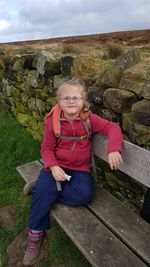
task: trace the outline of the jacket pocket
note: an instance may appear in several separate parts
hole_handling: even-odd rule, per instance
[[[89,148],[86,148],[82,149],[77,149],[75,152],[75,157],[74,161],[75,160],[74,164],[78,167],[82,166],[89,165],[90,161],[90,157],[91,157],[90,153],[90,149]]]
[[[68,149],[60,148],[55,152],[57,160],[64,163],[69,165],[69,163],[72,163],[74,159],[73,156],[74,153],[70,150],[72,149]]]

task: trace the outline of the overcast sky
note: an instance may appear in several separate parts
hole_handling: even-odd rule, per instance
[[[0,43],[5,42],[39,39],[63,36],[79,35],[99,33],[122,31],[131,30],[146,29],[150,29],[150,0],[0,0]]]

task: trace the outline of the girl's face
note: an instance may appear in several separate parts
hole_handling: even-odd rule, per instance
[[[82,110],[84,103],[84,99],[82,95],[79,87],[78,86],[70,85],[65,85],[65,87],[63,88],[58,100],[60,106],[64,113],[64,116],[68,119],[73,119],[79,116],[81,110]]]

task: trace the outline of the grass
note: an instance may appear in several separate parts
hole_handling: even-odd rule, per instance
[[[16,167],[27,162],[34,160],[39,159],[40,155],[40,143],[32,138],[30,134],[23,128],[19,124],[14,117],[13,117],[5,111],[1,111],[0,114],[0,208],[10,204],[16,215],[17,221],[15,226],[9,230],[4,229],[0,228],[0,267],[7,267],[7,259],[6,250],[9,245],[20,232],[27,226],[28,222],[29,210],[30,202],[30,198],[24,197],[22,191],[24,184],[23,180],[16,171]],[[48,259],[40,263],[40,267],[48,267],[53,263],[59,265],[63,264],[67,267],[89,267],[91,266],[82,255],[76,247],[72,242],[66,235],[54,220],[52,220],[52,227],[50,231],[49,254]]]
[[[122,45],[112,42],[107,42],[106,45],[106,51],[103,57],[104,59],[106,58],[107,60],[107,58],[111,59],[115,59],[124,53],[124,50]]]

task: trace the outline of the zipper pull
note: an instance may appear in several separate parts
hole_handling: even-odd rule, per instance
[[[72,146],[72,149],[71,149],[73,153],[75,149],[75,141]]]

